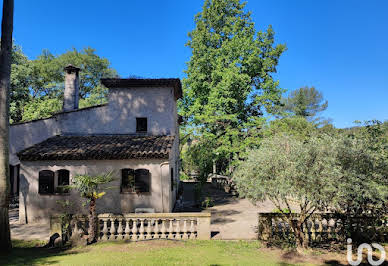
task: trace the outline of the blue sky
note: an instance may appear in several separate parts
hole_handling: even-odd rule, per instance
[[[321,91],[329,102],[329,106],[322,116],[332,118],[336,127],[350,127],[354,120],[388,119],[388,1],[336,1],[332,0],[310,1],[271,0],[267,1],[249,0],[247,6],[250,11],[257,30],[263,30],[271,23],[276,33],[276,38],[279,43],[286,43],[288,49],[281,58],[276,76],[280,81],[280,86],[291,91],[303,86],[314,86]],[[162,1],[130,0],[125,1],[81,0],[52,1],[46,0],[15,0],[14,38],[22,47],[24,52],[32,59],[41,53],[42,49],[48,49],[55,54],[60,54],[74,47],[78,49],[89,46],[95,48],[98,54],[109,59],[112,65],[123,78],[133,74],[144,77],[184,77],[183,71],[190,56],[190,49],[184,46],[188,39],[187,33],[194,28],[194,15],[202,9],[203,0],[166,0]]]

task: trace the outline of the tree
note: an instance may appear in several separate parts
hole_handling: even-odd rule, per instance
[[[338,136],[339,140],[337,150],[337,161],[341,166],[341,171],[338,177],[337,190],[333,198],[335,209],[339,213],[344,214],[348,217],[356,216],[373,215],[375,222],[379,223],[379,218],[384,217],[388,210],[388,140],[383,125],[377,121],[368,121],[365,126],[357,128],[357,130],[348,132],[346,131]],[[353,241],[369,239],[374,240],[371,232],[361,232],[353,226],[347,230]],[[361,218],[360,222],[363,222]]]
[[[285,45],[275,45],[274,32],[271,26],[264,32],[256,32],[249,13],[244,10],[245,4],[237,0],[206,0],[200,13],[195,16],[196,28],[188,34],[190,39],[187,44],[192,50],[192,55],[185,72],[188,76],[183,80],[184,96],[180,105],[180,113],[185,119],[186,127],[195,127],[196,133],[207,139],[214,146],[210,147],[219,158],[229,161],[230,165],[248,147],[256,146],[258,139],[258,130],[266,120],[262,118],[264,112],[271,113],[275,105],[279,104],[282,91],[272,76],[276,69],[279,58],[285,49]]]
[[[0,252],[11,248],[10,230],[9,221],[9,216],[8,212],[9,208],[9,96],[11,69],[12,38],[13,28],[13,20],[14,0],[3,0],[3,8],[1,32],[0,68]]]
[[[88,238],[88,242],[89,244],[93,243],[97,241],[98,220],[97,218],[96,207],[97,199],[101,198],[106,193],[100,190],[104,189],[101,186],[110,182],[113,181],[112,174],[108,173],[94,176],[86,175],[78,175],[74,177],[73,184],[68,187],[75,189],[79,191],[81,196],[86,199],[89,205],[89,213],[88,217],[89,221]]]
[[[307,248],[308,242],[302,230],[304,224],[311,215],[317,211],[323,211],[332,201],[333,195],[335,192],[336,179],[340,176],[340,169],[336,161],[337,159],[335,154],[336,140],[327,136],[315,137],[311,137],[308,141],[282,135],[284,136],[276,136],[265,139],[259,149],[252,150],[246,160],[242,162],[234,173],[233,179],[236,184],[239,194],[248,198],[254,202],[261,201],[268,199],[284,214],[283,218],[290,226],[296,238],[297,249]],[[297,205],[301,214],[296,218],[297,220],[288,214],[296,210],[291,207]]]
[[[328,101],[324,99],[322,93],[318,91],[315,87],[302,87],[302,88],[292,91],[288,97],[284,101],[284,110],[297,116],[301,116],[311,121],[318,118],[316,116],[321,112],[327,109],[328,105]]]
[[[62,102],[64,87],[63,67],[68,64],[72,64],[80,67],[80,108],[100,104],[106,102],[107,89],[100,84],[100,79],[104,77],[117,77],[116,71],[110,67],[108,59],[97,56],[93,48],[86,48],[80,51],[74,49],[60,55],[56,56],[46,50],[34,60],[30,60],[24,55],[20,47],[14,46],[13,56],[11,88],[11,122],[17,122],[47,117],[61,110],[63,104],[57,104]]]
[[[14,45],[13,46],[12,54],[11,71],[10,96],[10,123],[21,121],[23,117],[24,106],[28,103],[30,99],[29,93],[31,71],[30,62],[27,57],[23,52],[20,46]]]
[[[317,129],[316,125],[308,121],[303,117],[294,116],[292,117],[287,117],[270,121],[267,127],[264,127],[263,133],[264,137],[274,136],[283,134],[295,137],[299,139],[303,140],[307,139],[316,133]]]

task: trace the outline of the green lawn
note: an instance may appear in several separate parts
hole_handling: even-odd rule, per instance
[[[29,242],[15,241],[13,251],[6,255],[0,255],[0,265],[35,265],[39,264],[70,265],[293,265],[296,265],[287,263],[291,259],[283,252],[276,250],[263,249],[258,241],[188,241],[186,242],[154,240],[134,243],[114,242],[99,243],[91,246],[74,248],[66,250],[62,250],[49,249],[38,247],[36,242]],[[291,261],[298,262],[294,257]]]

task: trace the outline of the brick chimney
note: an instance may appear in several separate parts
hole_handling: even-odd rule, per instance
[[[79,74],[80,68],[74,66],[70,64],[64,68],[65,74],[65,85],[64,94],[63,107],[63,111],[70,111],[78,109],[79,105]]]

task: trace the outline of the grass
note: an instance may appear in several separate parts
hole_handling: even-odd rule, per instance
[[[256,241],[188,241],[184,242],[160,240],[153,241],[131,242],[127,243],[123,242],[112,242],[98,243],[90,246],[80,247],[64,250],[42,248],[42,243],[35,241],[13,241],[13,250],[8,254],[0,255],[0,265],[110,265],[297,265],[287,263],[290,262],[299,263],[299,265],[315,265],[311,260],[298,261],[298,255],[287,252],[262,248],[260,242]]]

